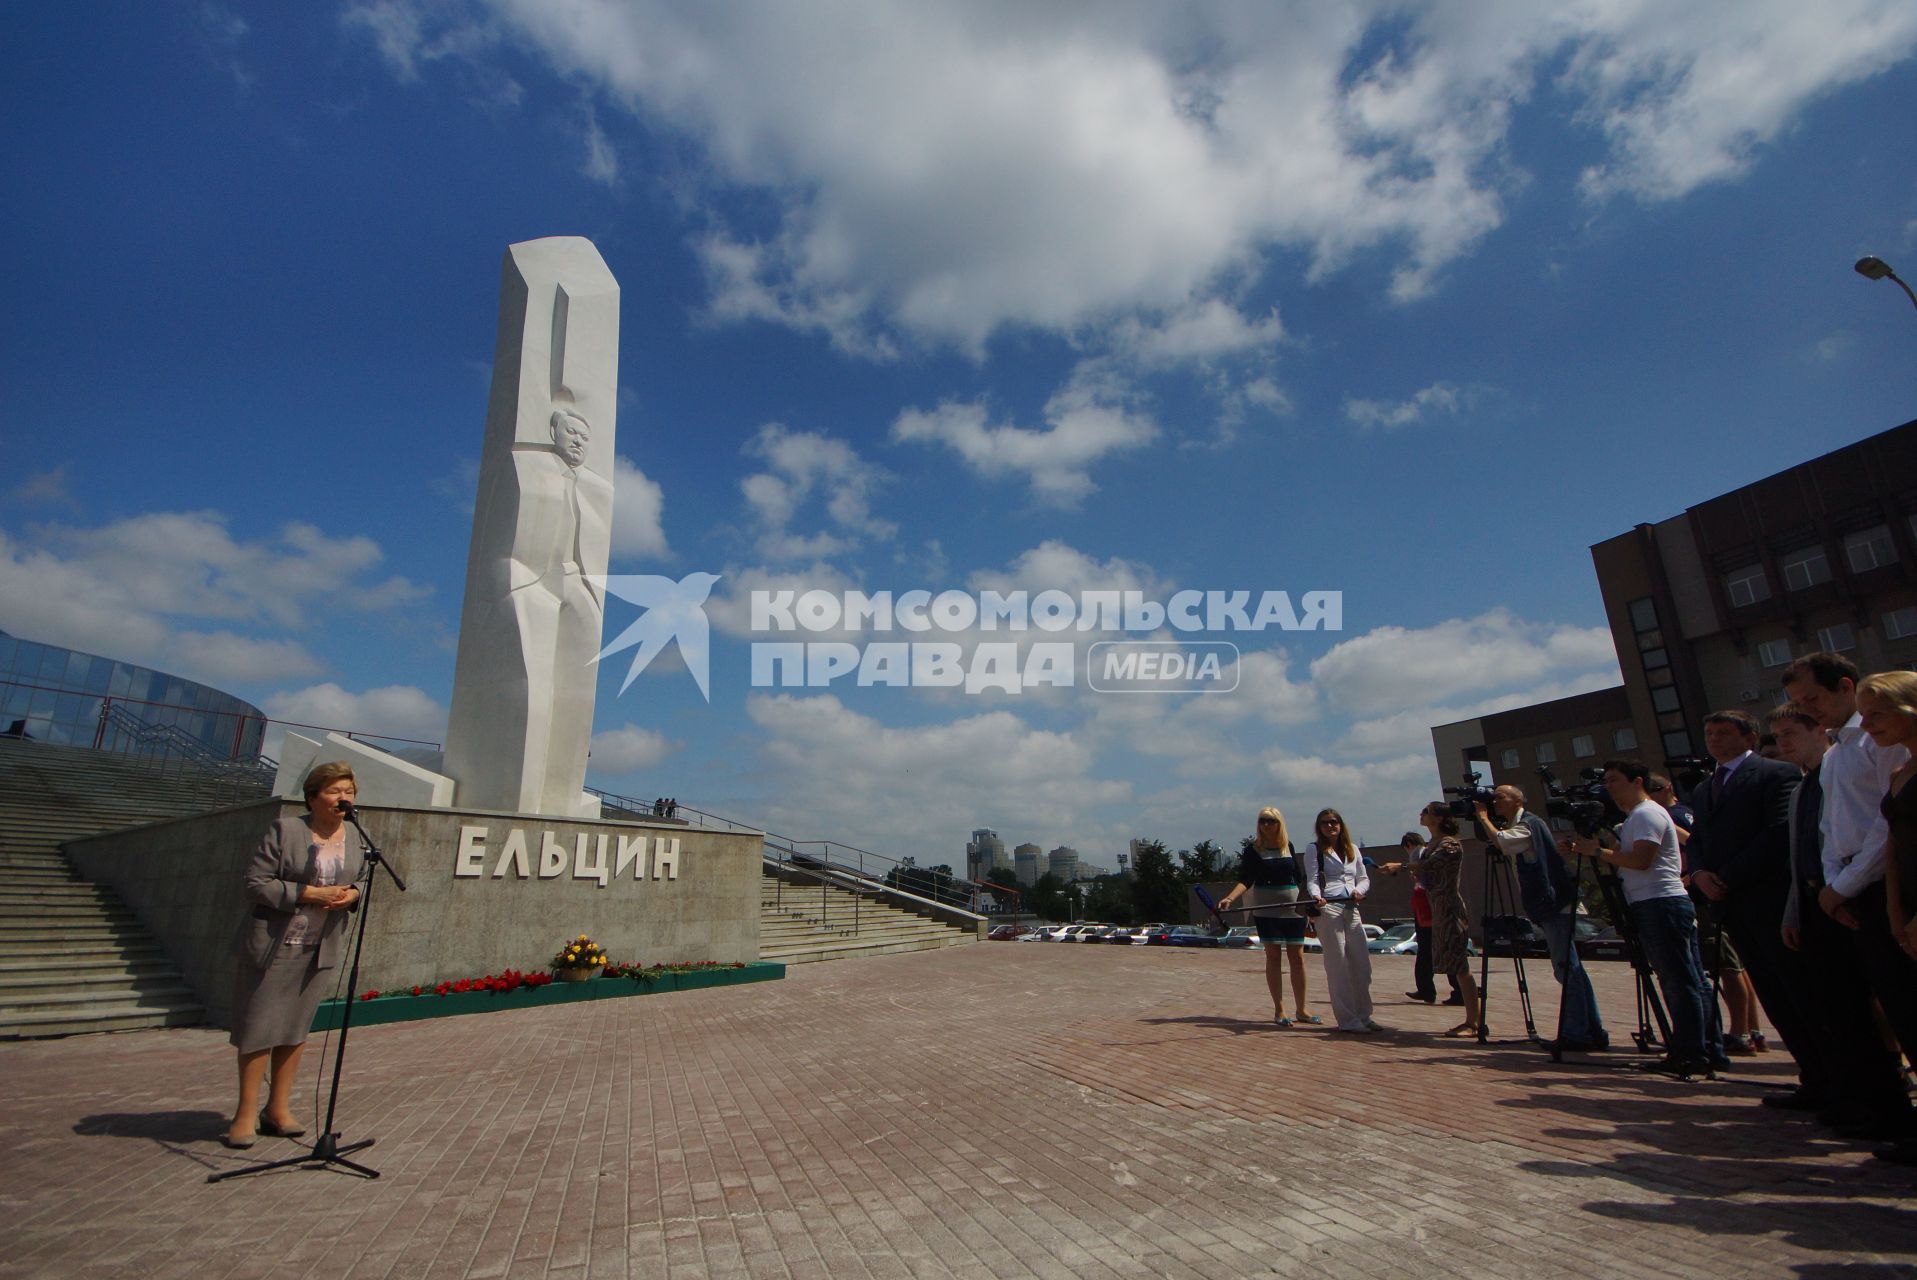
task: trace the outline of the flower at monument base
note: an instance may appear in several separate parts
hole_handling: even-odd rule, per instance
[[[375,990],[369,990],[363,993],[361,997],[362,1001],[369,1001],[378,997],[380,993]]]
[[[606,950],[584,934],[562,944],[551,963],[552,968],[585,968],[590,969],[603,967],[606,962]]]

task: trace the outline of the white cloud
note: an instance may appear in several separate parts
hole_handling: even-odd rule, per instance
[[[476,61],[504,37],[639,115],[700,145],[712,186],[772,195],[779,208],[770,223],[732,226],[715,215],[701,241],[717,319],[753,318],[826,333],[844,349],[881,357],[896,353],[895,336],[977,352],[1002,328],[1034,327],[1081,337],[1131,315],[1212,310],[1276,250],[1303,253],[1319,279],[1361,254],[1389,264],[1394,297],[1414,299],[1504,220],[1504,197],[1525,183],[1509,152],[1519,113],[1573,110],[1606,152],[1582,179],[1586,195],[1668,198],[1737,174],[1811,102],[1906,59],[1917,40],[1917,10],[1901,0],[1760,0],[1714,7],[1620,0],[1576,6],[1399,4],[1384,0],[1308,6],[1106,4],[1090,8],[932,3],[884,7],[831,0],[805,5],[614,5],[601,0],[493,0],[489,15],[431,0],[359,0],[345,16],[402,79],[457,52]]]
[[[580,171],[583,176],[608,187],[617,187],[619,178],[620,168],[617,154],[592,111],[588,110],[585,116],[585,155]]]
[[[1363,428],[1379,427],[1389,429],[1415,424],[1434,414],[1456,416],[1467,396],[1451,383],[1440,381],[1420,390],[1405,401],[1392,402],[1347,397],[1343,405],[1347,419]]]
[[[884,470],[864,461],[846,442],[819,433],[789,430],[780,423],[768,423],[745,445],[745,453],[764,462],[768,470],[744,476],[739,486],[760,530],[758,547],[763,556],[780,561],[827,558],[857,545],[866,537],[887,538],[896,532],[896,525],[871,515],[870,495],[889,478]],[[821,531],[808,535],[790,533],[788,526],[815,496],[822,500],[824,512],[837,532]]]
[[[1044,409],[1049,428],[1041,430],[1009,425],[989,426],[985,404],[945,402],[929,412],[911,408],[901,413],[892,425],[892,439],[903,442],[941,443],[952,449],[973,472],[989,478],[1018,474],[1028,482],[1037,498],[1056,505],[1071,505],[1096,490],[1088,469],[1108,454],[1144,447],[1159,435],[1158,426],[1150,419],[1113,402],[1105,390],[1074,382],[1053,396]]]
[[[23,503],[72,507],[76,505],[67,487],[66,466],[62,464],[47,471],[30,474],[21,479],[7,495],[10,500]]]
[[[628,776],[656,766],[685,745],[667,738],[663,733],[627,723],[618,728],[594,733],[591,739],[590,766],[594,772],[615,776]]]
[[[262,749],[269,756],[277,754],[279,738],[288,724],[426,742],[443,743],[448,709],[420,689],[407,685],[387,686],[354,693],[331,681],[312,686],[269,696],[260,704],[272,719],[283,723],[272,727],[272,736]]]
[[[1283,327],[1275,309],[1255,322],[1221,298],[1197,299],[1155,323],[1129,316],[1116,325],[1112,335],[1114,348],[1145,366],[1166,366],[1191,362],[1202,363],[1223,357],[1269,349],[1283,339]]]
[[[748,714],[761,732],[760,757],[778,787],[765,815],[769,826],[794,839],[813,839],[825,834],[893,857],[902,854],[956,861],[962,851],[938,844],[948,834],[988,824],[1032,832],[1044,842],[1062,842],[1104,820],[1101,811],[1129,800],[1129,784],[1095,777],[1092,751],[1073,734],[1036,730],[1008,711],[995,711],[940,723],[895,728],[849,709],[832,695],[753,694],[747,701]]]
[[[312,676],[323,667],[297,640],[271,632],[306,629],[314,623],[309,602],[323,597],[341,612],[373,612],[416,601],[427,593],[404,578],[366,579],[384,557],[376,543],[362,536],[332,538],[303,521],[285,525],[275,539],[235,540],[217,513],[149,513],[90,528],[57,525],[37,526],[27,543],[0,529],[0,626],[28,638],[112,656],[220,685]],[[249,627],[264,634],[246,634],[235,627]],[[220,623],[210,631],[193,624]]]
[[[1471,619],[1450,619],[1427,628],[1382,627],[1338,644],[1311,664],[1310,672],[1336,707],[1361,715],[1443,705],[1465,695],[1536,682],[1552,673],[1601,672],[1610,682],[1620,682],[1611,635],[1606,629],[1527,623],[1500,607]]]
[[[614,461],[614,515],[610,553],[616,558],[662,559],[671,556],[662,526],[663,510],[663,493],[660,485],[646,476],[640,468],[623,456],[616,455]]]

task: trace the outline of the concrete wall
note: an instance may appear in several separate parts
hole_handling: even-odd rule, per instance
[[[760,834],[695,830],[673,823],[586,821],[460,810],[364,808],[362,823],[410,887],[401,895],[382,872],[375,888],[358,988],[388,990],[516,968],[542,971],[563,940],[586,932],[621,962],[749,961],[758,959]],[[247,907],[240,884],[244,866],[263,833],[277,815],[303,812],[298,801],[271,801],[67,843],[66,852],[83,875],[113,888],[148,926],[219,1025],[224,1025],[233,971],[232,941]],[[616,867],[620,839],[647,847],[643,879],[636,864],[602,887],[591,867],[603,836],[608,876]],[[677,868],[652,865],[660,838],[678,841]],[[515,829],[527,847],[522,876],[517,859],[501,858]],[[587,855],[583,876],[575,858],[583,834]],[[556,853],[564,856],[558,872],[550,873]]]

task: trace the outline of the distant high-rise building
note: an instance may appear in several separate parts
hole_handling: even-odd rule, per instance
[[[1004,842],[994,830],[981,828],[974,831],[972,841],[966,845],[966,878],[973,880],[990,879],[994,870],[1001,868],[1009,871],[1011,864]]]
[[[1039,863],[1042,853],[1040,846],[1028,842],[1017,846],[1014,851],[1014,865],[1015,875],[1019,883],[1026,886],[1034,885],[1040,876]]]
[[[1079,855],[1075,849],[1062,845],[1051,850],[1048,856],[1048,873],[1064,883],[1070,883],[1078,878],[1078,867]]]

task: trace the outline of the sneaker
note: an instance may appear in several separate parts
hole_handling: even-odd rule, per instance
[[[1381,1032],[1386,1029],[1380,1024],[1370,1019],[1366,1019],[1363,1024],[1364,1031],[1371,1033]]]
[[[1750,1038],[1753,1050],[1760,1055],[1769,1051],[1767,1040],[1761,1032],[1753,1031]]]
[[[1726,1036],[1724,1050],[1727,1055],[1742,1057],[1755,1056],[1759,1051],[1755,1046],[1750,1036],[1739,1034]]]

